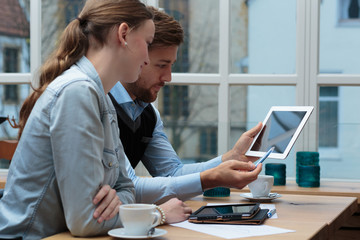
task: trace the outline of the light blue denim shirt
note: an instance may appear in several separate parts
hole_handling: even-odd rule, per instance
[[[0,201],[0,238],[22,237],[26,239],[38,239],[68,230],[75,236],[88,236],[100,234],[106,234],[108,230],[122,226],[118,215],[111,219],[100,224],[92,217],[96,207],[92,201],[100,186],[108,184],[115,189],[122,203],[131,203],[135,200],[133,184],[126,172],[123,147],[120,141],[116,113],[110,99],[104,92],[101,81],[94,67],[86,57],[82,57],[77,63],[51,83],[37,101],[29,117],[11,163],[5,188],[4,195]]]
[[[135,172],[127,158],[126,165],[129,177],[133,180],[135,185],[136,197],[137,202],[151,203],[162,202],[172,197],[176,197],[182,200],[186,200],[197,195],[202,194],[202,189],[200,176],[200,172],[218,166],[222,161],[220,156],[206,162],[190,164],[183,164],[170,143],[164,131],[164,127],[158,110],[153,105],[156,115],[156,123],[152,138],[145,151],[142,161],[149,172],[154,178],[144,178],[136,176]],[[136,102],[133,101],[124,87],[118,82],[110,91],[112,95],[132,120],[135,120],[142,112],[148,103],[136,100]]]

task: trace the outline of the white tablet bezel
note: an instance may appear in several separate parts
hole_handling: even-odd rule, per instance
[[[288,155],[305,124],[308,120],[314,108],[313,106],[272,106],[266,116],[264,121],[263,122],[263,126],[261,130],[255,137],[251,145],[245,155],[250,156],[261,157],[267,152],[265,151],[251,151],[251,149],[259,136],[263,130],[263,129],[271,115],[274,111],[299,111],[306,112],[303,118],[299,124],[295,132],[283,153],[271,153],[268,158],[279,159],[285,159]],[[271,146],[269,146],[270,150]]]

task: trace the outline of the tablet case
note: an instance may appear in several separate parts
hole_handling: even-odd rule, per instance
[[[222,205],[224,204],[209,206],[205,206],[207,205],[201,207],[192,214],[190,215],[189,219],[193,221],[213,220],[214,221],[230,221],[248,219],[254,217],[256,213],[260,210],[260,203],[249,203],[245,204],[228,204]],[[252,209],[247,209],[250,207]],[[240,209],[243,207],[244,209]]]
[[[194,223],[204,223],[223,224],[233,224],[252,225],[257,225],[261,224],[268,218],[267,214],[269,210],[270,209],[260,209],[255,215],[254,217],[246,219],[236,220],[228,220],[226,221],[222,220],[210,219],[204,220],[190,219],[187,221]]]

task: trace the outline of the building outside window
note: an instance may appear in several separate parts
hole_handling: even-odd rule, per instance
[[[319,147],[326,148],[338,148],[338,123],[339,125],[338,116],[338,103],[339,99],[338,92],[338,87],[320,87],[319,108]]]
[[[12,1],[3,1],[0,10],[1,21],[0,22],[0,116],[14,118],[18,120],[19,113],[22,103],[29,93],[30,87],[28,79],[30,78],[30,35],[29,12],[29,7],[30,1],[26,0],[14,0]],[[5,122],[0,125],[0,139],[15,139],[17,136],[17,129],[13,129],[8,122]]]
[[[355,26],[360,27],[360,5],[359,0],[338,0],[338,3],[339,25],[345,27],[350,27]]]
[[[200,155],[202,159],[208,160],[209,158],[209,156],[213,156],[217,154],[217,129],[215,128],[206,128],[201,130],[200,131]]]
[[[5,73],[17,73],[19,68],[19,58],[18,60],[19,54],[19,49],[6,47],[4,50],[4,62],[3,64]],[[19,101],[18,90],[18,85],[5,85],[4,88],[4,103],[11,104],[15,104]]]

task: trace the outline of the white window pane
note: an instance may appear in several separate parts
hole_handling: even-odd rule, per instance
[[[164,123],[164,129],[173,147],[184,163],[187,163],[208,160],[217,156],[218,107],[218,87],[210,86],[189,85],[185,86],[171,85],[173,86],[166,86],[160,93],[158,99],[159,107],[158,107]]]
[[[231,0],[230,27],[230,69],[232,73],[272,74],[290,74],[295,73],[296,67],[296,0],[265,0],[259,1]]]
[[[359,57],[360,53],[360,23],[359,19],[352,19],[348,16],[343,14],[348,14],[350,5],[352,1],[335,0],[322,0],[320,7],[320,51],[319,73],[332,73],[355,74],[360,73],[360,67],[359,69],[360,59]]]
[[[41,33],[42,45],[41,57],[43,63],[50,54],[51,54],[55,47],[62,33],[65,28],[71,21],[77,17],[83,6],[84,2],[83,0],[42,0],[42,29]]]
[[[29,0],[25,1],[3,1],[0,12],[2,19],[0,22],[0,72],[7,73],[25,73],[30,72],[30,31],[29,8]]]
[[[230,117],[231,124],[230,135],[230,146],[233,146],[241,135],[241,134],[255,126],[258,122],[262,122],[269,110],[273,106],[295,106],[296,104],[295,97],[296,95],[294,86],[232,86],[230,89],[230,108],[231,112]],[[295,160],[296,142],[295,145],[286,159],[287,160],[277,160],[267,159],[265,163],[276,162],[286,163],[287,177],[295,177]]]
[[[174,72],[195,73],[217,73],[219,68],[219,0],[159,0],[159,7],[179,21],[184,30],[184,42],[180,47],[178,53],[178,58],[173,69]]]
[[[323,136],[331,140],[324,142],[319,141],[319,146],[321,173],[321,178],[360,179],[358,168],[360,158],[358,153],[360,148],[360,140],[359,136],[360,130],[360,112],[355,110],[351,106],[360,101],[360,87],[350,87],[338,86],[338,96],[332,93],[327,96],[323,96],[326,94],[320,94],[319,99],[320,103],[328,103],[321,110],[320,117],[323,115],[328,117],[321,118],[319,122],[319,130],[320,132],[325,125],[327,127],[321,132],[318,133],[326,136]],[[329,87],[322,87],[319,93],[323,92],[321,90]]]
[[[30,91],[30,85],[26,84],[8,85],[2,84],[0,87],[0,117],[10,117],[10,119],[14,118],[17,124],[19,120],[19,113],[22,105],[25,99],[28,95]],[[17,137],[18,129],[12,128],[8,121],[5,121],[0,124],[0,139],[16,139]]]

